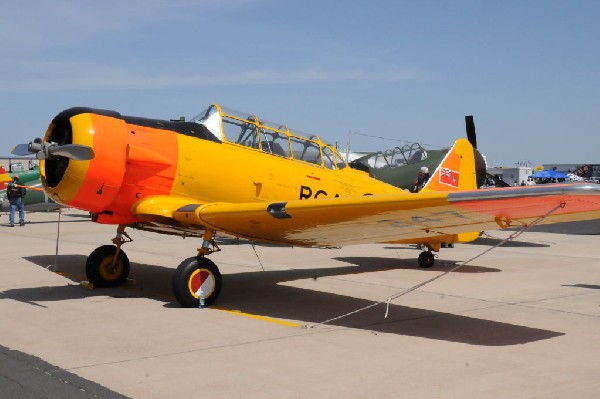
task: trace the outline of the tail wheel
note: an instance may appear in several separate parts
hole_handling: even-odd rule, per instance
[[[88,257],[86,264],[86,274],[89,281],[99,288],[120,286],[125,281],[129,274],[130,268],[129,260],[126,254],[120,249],[116,261],[113,266],[113,259],[118,247],[111,245],[105,245],[95,249]]]
[[[174,272],[172,279],[172,286],[175,297],[182,307],[198,307],[199,301],[198,291],[201,287],[205,298],[205,305],[210,306],[215,302],[220,292],[222,281],[221,275],[219,269],[210,259],[203,257],[192,257],[183,261]]]
[[[430,268],[433,266],[435,259],[433,253],[430,251],[424,251],[419,255],[418,260],[420,267],[425,268]]]

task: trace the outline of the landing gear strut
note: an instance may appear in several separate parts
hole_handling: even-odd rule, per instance
[[[222,278],[218,267],[209,259],[204,256],[220,251],[214,240],[215,232],[206,229],[201,248],[198,248],[198,255],[184,260],[175,271],[172,278],[172,287],[177,301],[184,307],[197,307],[199,303],[199,295],[203,294],[205,306],[210,306],[215,302],[221,290]],[[129,275],[130,267],[129,259],[121,247],[124,243],[133,241],[125,231],[125,225],[119,225],[116,237],[112,240],[114,245],[104,245],[97,248],[89,255],[86,264],[86,272],[88,280],[95,287],[115,287],[123,284]]]
[[[204,256],[220,251],[214,240],[215,231],[206,230],[204,235],[202,247],[198,249],[198,255],[184,260],[178,267],[174,273],[172,279],[172,286],[175,297],[182,307],[198,307],[200,292],[204,297],[205,306],[211,306],[216,300],[220,292],[222,283],[222,278],[218,267],[209,259]]]

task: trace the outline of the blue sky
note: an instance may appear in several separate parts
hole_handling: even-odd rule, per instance
[[[31,0],[2,0],[0,10],[0,154],[8,154],[13,145],[43,135],[54,114],[75,105],[115,110],[123,114],[164,119],[193,116],[213,102],[257,115],[321,137],[345,148],[349,131],[440,146],[450,145],[456,137],[464,137],[464,115],[474,114],[479,147],[492,165],[510,166],[519,161],[529,161],[536,165],[546,163],[600,163],[600,1],[407,1],[175,0],[105,0],[101,1]],[[401,143],[352,134],[352,150],[379,150]]]

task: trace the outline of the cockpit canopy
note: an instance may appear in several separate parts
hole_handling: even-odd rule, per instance
[[[390,168],[412,164],[424,161],[428,158],[428,151],[419,144],[417,143],[411,143],[400,147],[396,147],[392,149],[371,154],[360,159],[360,162],[376,169]]]
[[[332,146],[324,144],[317,136],[308,136],[290,129],[286,125],[267,121],[254,115],[246,114],[214,104],[189,121],[204,125],[219,141],[232,143],[256,149],[271,154],[323,166],[330,169],[341,169],[347,166],[344,160]]]

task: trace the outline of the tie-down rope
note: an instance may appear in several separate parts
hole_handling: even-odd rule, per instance
[[[525,225],[520,229],[511,234],[510,236],[479,254],[464,262],[458,263],[453,267],[445,272],[425,281],[390,296],[385,300],[376,302],[366,306],[344,314],[321,322],[310,325],[305,325],[305,328],[309,329],[318,327],[363,311],[379,305],[385,302],[386,304],[386,309],[384,318],[387,318],[389,311],[389,306],[391,301],[411,292],[428,284],[450,273],[471,262],[503,244],[516,238],[533,226],[540,222],[560,208],[564,208],[566,204],[563,202],[553,208],[544,215],[539,217],[531,223]]]

